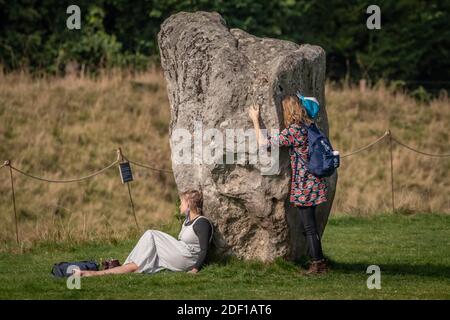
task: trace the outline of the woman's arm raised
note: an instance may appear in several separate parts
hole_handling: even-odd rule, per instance
[[[254,105],[249,108],[249,115],[253,123],[255,131],[256,137],[257,142],[259,146],[267,144],[267,140],[263,135],[261,132],[259,120],[260,109],[258,105]]]
[[[253,123],[256,135],[256,138],[259,146],[271,145],[284,146],[291,146],[294,141],[290,128],[286,128],[282,130],[279,134],[274,134],[272,137],[268,136],[268,140],[261,132],[259,118],[260,111],[259,106],[251,106],[249,109],[249,115]]]

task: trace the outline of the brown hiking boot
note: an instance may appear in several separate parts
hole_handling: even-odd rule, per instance
[[[325,259],[321,259],[323,260],[315,261],[311,262],[308,271],[305,272],[305,274],[309,275],[324,274],[328,272],[328,265]]]

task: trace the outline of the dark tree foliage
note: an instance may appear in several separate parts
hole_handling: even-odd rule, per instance
[[[0,0],[0,62],[6,71],[23,68],[36,72],[62,73],[69,62],[75,62],[87,71],[94,72],[100,68],[119,67],[144,68],[158,58],[156,38],[161,23],[171,14],[181,11],[217,11],[224,17],[230,27],[240,28],[258,36],[273,37],[323,46],[327,53],[327,72],[331,79],[346,79],[357,80],[363,77],[373,82],[379,79],[404,80],[408,82],[446,84],[450,77],[450,1],[394,0],[377,1],[381,11],[381,30],[368,30],[366,26],[366,9],[370,2],[359,0],[282,0],[278,1],[268,0],[143,0],[139,1],[119,0],[86,0],[80,1],[42,0],[38,1],[26,0],[11,1]],[[82,9],[82,30],[70,30],[66,29],[67,7],[71,4],[76,4]]]

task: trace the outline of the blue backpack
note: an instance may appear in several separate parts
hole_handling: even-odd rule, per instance
[[[327,177],[331,176],[340,165],[340,161],[339,154],[333,154],[333,149],[331,144],[328,138],[318,128],[314,122],[309,126],[304,126],[308,132],[308,155],[309,161],[306,167],[308,171],[317,177]]]
[[[54,264],[54,265],[51,272],[55,277],[69,277],[72,273],[69,272],[69,266],[76,266],[81,270],[89,270],[98,271],[99,269],[99,265],[94,261],[77,261],[75,262],[62,262]]]

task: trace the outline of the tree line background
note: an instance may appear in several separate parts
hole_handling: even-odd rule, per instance
[[[240,28],[255,35],[291,40],[297,43],[308,43],[322,46],[327,51],[327,73],[331,80],[357,81],[363,78],[372,83],[384,79],[408,88],[422,86],[431,91],[449,87],[450,71],[450,1],[395,0],[377,1],[381,9],[381,30],[368,30],[366,26],[368,15],[365,10],[372,2],[360,0],[282,0],[278,1],[230,0],[146,0],[138,1],[116,0],[89,0],[77,1],[43,0],[38,1],[24,0],[14,1],[0,0],[0,63],[6,72],[18,69],[25,69],[35,74],[64,74],[67,64],[75,62],[88,72],[94,73],[103,68],[120,67],[142,70],[159,61],[156,36],[163,21],[169,16],[179,11],[217,11],[224,17],[229,27]],[[81,9],[81,30],[70,30],[66,29],[67,7],[71,4],[77,4]]]

